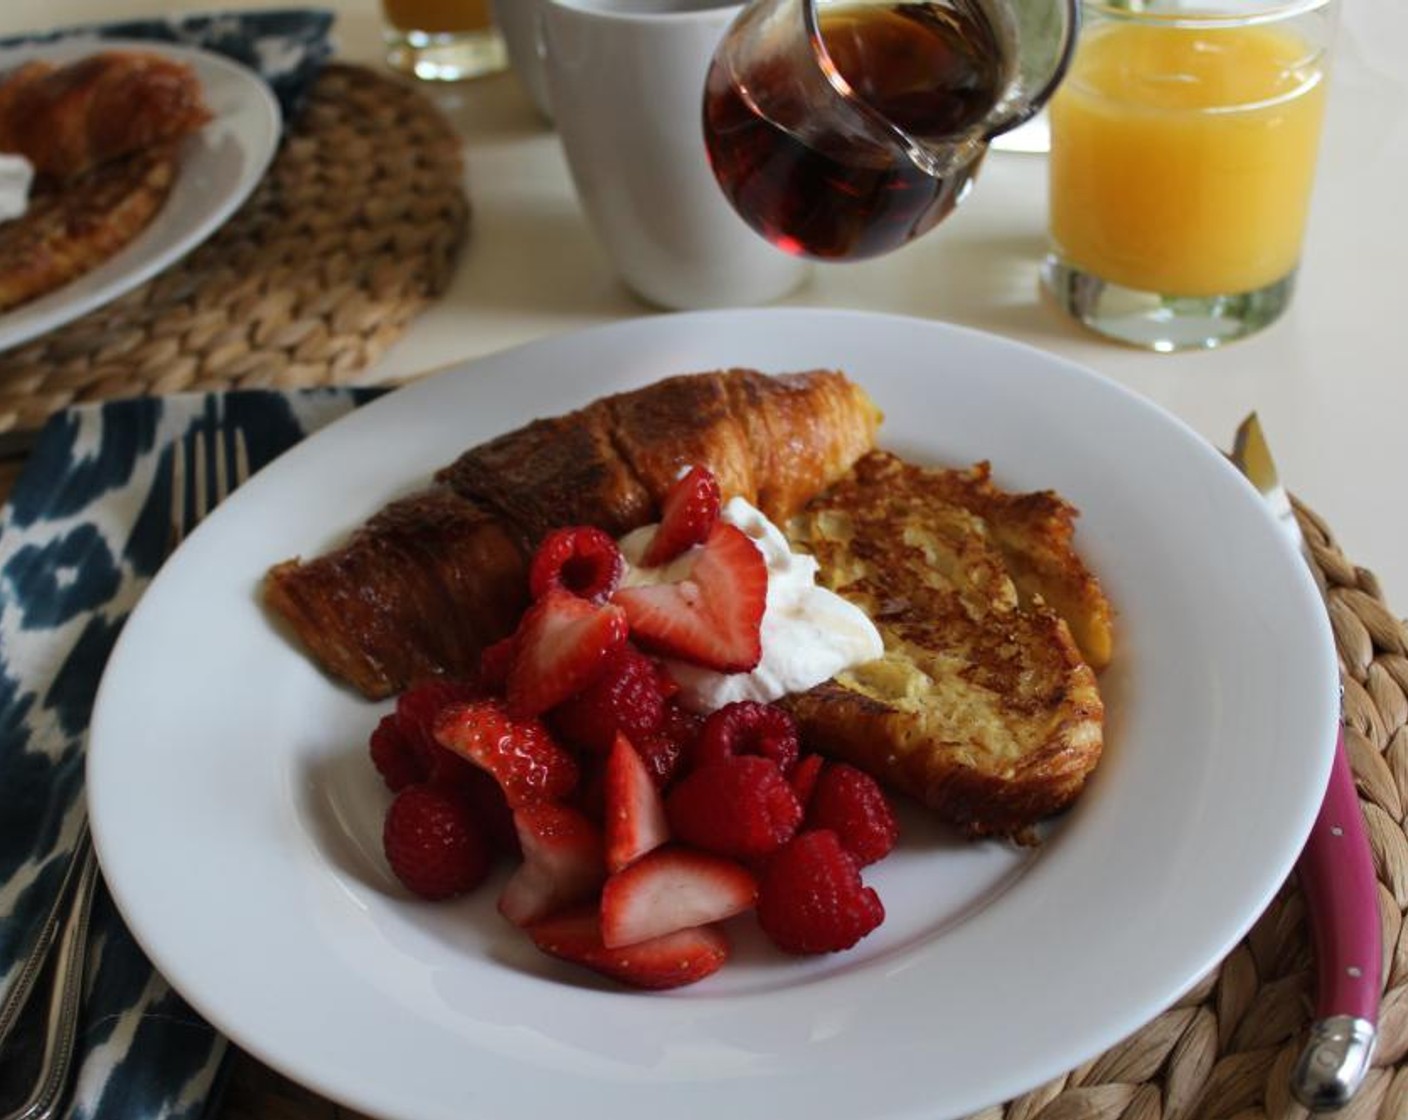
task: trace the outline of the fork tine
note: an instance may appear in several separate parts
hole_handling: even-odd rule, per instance
[[[207,471],[208,467],[209,447],[212,437],[208,428],[200,428],[194,440],[193,466],[195,503],[190,528],[204,519],[209,510],[209,491]]]
[[[248,479],[250,472],[250,463],[247,445],[243,429],[234,428],[235,461],[234,484],[237,487],[241,485]]]

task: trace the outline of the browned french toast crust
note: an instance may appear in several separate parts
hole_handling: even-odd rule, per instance
[[[1065,621],[1040,598],[1020,595],[994,528],[980,516],[943,495],[963,492],[943,472],[914,467],[884,452],[871,452],[846,478],[817,498],[787,527],[795,543],[818,557],[821,581],[866,610],[882,633],[886,655],[786,701],[810,746],[866,769],[893,788],[913,796],[971,835],[1016,835],[1065,806],[1080,792],[1100,757],[1103,740],[1103,706],[1093,670],[1082,656]]]

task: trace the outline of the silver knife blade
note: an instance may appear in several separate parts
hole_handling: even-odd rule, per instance
[[[1382,980],[1382,945],[1377,898],[1377,881],[1341,727],[1324,801],[1296,867],[1311,923],[1318,981],[1315,1012],[1307,1040],[1291,1075],[1291,1090],[1298,1101],[1313,1111],[1337,1110],[1349,1102],[1367,1074],[1375,1047]],[[1299,527],[1290,497],[1282,484],[1256,414],[1252,413],[1239,425],[1230,458],[1264,498],[1284,535],[1306,562],[1328,607],[1328,587]]]

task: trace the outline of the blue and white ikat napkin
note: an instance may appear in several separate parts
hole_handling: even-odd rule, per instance
[[[77,407],[55,416],[44,429],[0,517],[0,1001],[9,990],[53,900],[81,827],[86,731],[99,678],[123,624],[168,551],[173,458],[192,431],[217,425],[243,432],[255,471],[308,434],[380,392],[363,388],[290,391],[251,391],[136,399]],[[67,1117],[102,1120],[163,1120],[211,1115],[227,1058],[227,1045],[151,967],[101,889],[94,903],[92,941],[75,1066],[75,1088]]]
[[[203,49],[229,57],[264,77],[279,101],[285,123],[294,120],[305,95],[332,51],[331,30],[334,18],[331,12],[321,9],[299,8],[244,12],[216,13],[135,19],[0,38],[0,48],[73,40],[92,40],[97,50],[103,40],[142,40],[171,43]]]

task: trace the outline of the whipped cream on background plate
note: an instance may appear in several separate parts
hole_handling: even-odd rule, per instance
[[[738,700],[770,702],[817,685],[850,667],[882,656],[884,645],[877,629],[862,610],[815,582],[819,563],[810,555],[793,552],[781,530],[747,500],[736,496],[723,505],[720,518],[738,528],[752,540],[764,557],[768,573],[766,604],[761,624],[762,656],[758,665],[748,672],[723,673],[675,659],[662,659],[681,689],[680,700],[691,710],[706,713]],[[686,577],[694,564],[694,549],[661,566],[646,569],[638,564],[657,527],[651,524],[632,531],[618,542],[627,565],[621,584],[627,587],[676,582]]]
[[[26,212],[33,179],[33,167],[23,156],[0,153],[0,222],[21,218]]]

